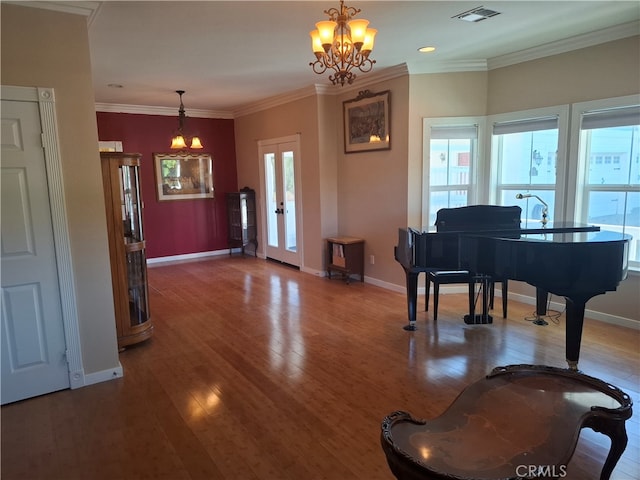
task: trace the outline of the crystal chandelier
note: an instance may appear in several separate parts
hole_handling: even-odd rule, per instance
[[[183,90],[175,90],[179,94],[180,100],[178,123],[179,125],[175,135],[173,136],[170,148],[179,150],[189,148],[194,149],[202,149],[203,146],[198,136],[187,137],[184,132],[184,127],[186,116],[184,106],[182,100],[182,95],[186,92]],[[188,140],[190,144],[189,147],[187,145]]]
[[[327,69],[335,71],[328,78],[334,85],[352,84],[356,76],[352,71],[355,67],[365,73],[371,70],[375,61],[368,58],[374,46],[374,38],[378,30],[368,28],[369,20],[352,18],[362,10],[345,6],[343,0],[340,0],[340,9],[332,8],[323,12],[329,16],[329,20],[316,23],[317,30],[311,31],[312,48],[317,60],[309,64],[317,74],[323,74]]]

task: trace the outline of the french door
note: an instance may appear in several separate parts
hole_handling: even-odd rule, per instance
[[[261,175],[264,196],[262,204],[264,205],[265,230],[262,237],[266,239],[265,246],[266,257],[275,260],[295,266],[300,268],[301,250],[301,231],[299,227],[301,222],[301,213],[299,195],[299,172],[300,168],[299,137],[295,135],[276,139],[259,141],[259,148]]]

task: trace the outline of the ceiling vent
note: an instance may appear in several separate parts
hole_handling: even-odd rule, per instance
[[[486,19],[501,14],[499,12],[485,8],[482,6],[475,8],[456,15],[450,18],[454,18],[470,22],[478,22]]]

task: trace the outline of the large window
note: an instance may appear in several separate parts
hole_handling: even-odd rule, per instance
[[[424,119],[424,135],[423,228],[432,228],[439,208],[479,204],[518,205],[523,209],[522,224],[528,227],[539,225],[546,208],[549,222],[576,222],[600,226],[604,230],[623,232],[633,236],[629,251],[630,268],[640,271],[640,95],[628,96],[496,115],[474,119],[464,118],[453,119],[441,118]],[[482,148],[485,135],[490,148]],[[489,127],[484,130],[485,118]]]
[[[640,105],[590,109],[588,104],[578,104],[573,118],[579,122],[578,143],[578,169],[576,195],[576,219],[585,223],[599,225],[602,229],[627,233],[634,237],[630,250],[630,261],[633,266],[640,267]]]
[[[425,195],[425,202],[428,212],[427,217],[423,221],[429,230],[434,228],[437,211],[443,208],[454,208],[474,203],[475,197],[475,176],[478,153],[478,125],[473,119],[464,118],[460,119],[439,119],[440,122],[425,121],[425,163],[424,168],[426,173],[428,188]]]
[[[565,151],[562,147],[564,135],[561,131],[560,126],[566,117],[566,108],[554,112],[547,110],[525,112],[507,115],[493,121],[492,132],[491,153],[494,189],[492,187],[490,197],[493,203],[500,205],[520,205],[523,211],[522,218],[522,226],[531,226],[542,221],[543,213],[547,211],[549,221],[560,215],[562,202],[557,202],[558,194],[557,185],[561,184],[562,175],[559,171],[559,154]],[[516,199],[517,194],[523,194],[524,198]]]

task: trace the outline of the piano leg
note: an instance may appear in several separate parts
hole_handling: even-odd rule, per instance
[[[536,287],[536,319],[533,323],[537,325],[548,325],[548,321],[545,321],[543,317],[545,317],[547,313],[547,305],[548,292],[542,288]]]
[[[570,370],[577,371],[580,351],[582,331],[583,330],[584,316],[586,300],[566,298],[566,359]]]
[[[417,294],[419,272],[413,272],[403,267],[405,271],[406,277],[407,298],[408,314],[409,323],[402,328],[409,331],[417,330],[416,323]]]

